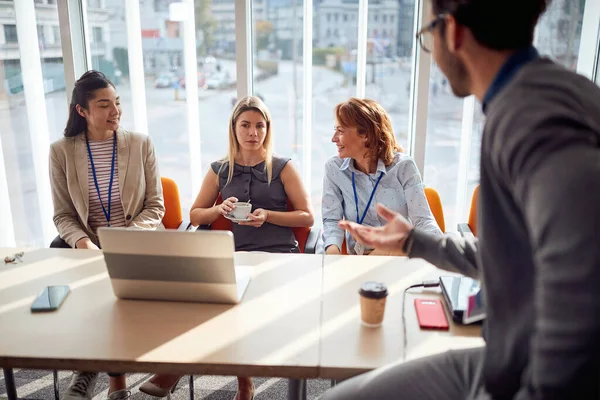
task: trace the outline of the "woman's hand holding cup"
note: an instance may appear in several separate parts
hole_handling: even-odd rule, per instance
[[[263,225],[267,220],[269,215],[269,211],[261,208],[258,208],[248,215],[248,219],[251,221],[245,222],[239,222],[240,225],[252,226],[257,228]]]
[[[234,203],[238,202],[237,198],[232,196],[226,199],[219,205],[218,204],[219,210],[219,212],[224,216],[225,216],[232,212],[235,207]]]

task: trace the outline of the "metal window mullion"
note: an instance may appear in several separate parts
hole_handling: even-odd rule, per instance
[[[534,29],[534,37],[533,44],[535,47],[539,47],[540,43],[540,37],[539,33],[540,29],[540,23],[538,23]],[[543,15],[540,19],[540,22],[543,17]]]
[[[600,84],[600,26],[599,24],[598,37],[598,49],[596,54],[595,65],[593,76],[593,81],[598,84]]]
[[[313,55],[312,51],[313,37],[313,0],[304,0],[303,39],[303,182],[308,193],[312,194],[312,135],[313,129],[312,125],[313,109],[313,77],[312,73],[313,67]]]
[[[600,33],[599,29],[600,21],[600,1],[586,0],[585,5],[582,26],[580,43],[577,66],[577,72],[595,81],[598,71],[598,63],[600,48]]]
[[[133,128],[136,132],[148,134],[148,128],[145,89],[145,79],[143,61],[143,55],[141,35],[141,26],[139,2],[126,0],[125,4],[126,24],[128,51],[129,75],[130,89],[132,94],[133,118],[134,124]]]
[[[91,55],[88,38],[86,34],[87,17],[85,11],[85,3],[80,0],[58,0],[57,4],[61,44],[63,56],[67,101],[70,102],[73,88],[76,81],[81,75],[91,68]]]
[[[41,219],[39,226],[45,243],[49,244],[56,234],[56,229],[53,222],[53,212],[49,179],[48,156],[48,151],[50,144],[41,61],[38,40],[35,7],[34,3],[29,1],[16,1],[14,5],[15,10],[21,69],[31,143],[35,182],[39,211]]]
[[[358,17],[358,22],[357,55],[356,97],[361,98],[365,98],[366,88],[366,75],[367,53],[368,23],[368,0],[359,0]]]
[[[88,20],[87,5],[87,0],[69,0],[76,2],[80,4],[81,16],[81,20],[83,36],[83,43],[85,50],[84,54],[88,68],[88,70],[92,68],[92,54],[90,45],[91,41],[91,36],[89,28]]]
[[[184,65],[186,84],[187,125],[189,146],[190,166],[190,170],[192,193],[199,191],[202,181],[201,142],[200,120],[199,115],[198,80],[196,41],[195,15],[194,4],[194,0],[184,0],[190,9],[189,16],[183,23],[184,43]]]
[[[252,40],[252,9],[251,0],[235,0],[235,29],[236,35],[237,87],[238,99],[253,94],[253,63]]]
[[[412,57],[413,55],[412,80],[410,95],[409,124],[409,154],[414,160],[424,179],[425,153],[427,128],[429,88],[432,58],[430,54],[423,52],[416,40],[413,46]],[[429,14],[429,2],[425,0],[416,0],[415,5],[414,35],[423,26],[427,23],[427,19]]]
[[[0,137],[0,221],[3,221],[0,224],[0,247],[12,247],[16,246],[13,221],[12,216],[6,171],[4,161],[1,136]]]
[[[458,211],[458,221],[466,221],[468,216],[467,196],[468,184],[468,174],[470,158],[472,137],[476,102],[474,96],[469,96],[463,100],[463,109],[462,124],[460,144],[457,187],[456,208]]]

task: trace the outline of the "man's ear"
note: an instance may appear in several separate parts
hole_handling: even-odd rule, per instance
[[[77,104],[76,106],[76,110],[79,115],[84,118],[86,118],[86,111],[81,105]]]
[[[463,46],[464,36],[464,28],[462,25],[458,24],[454,16],[450,15],[447,15],[445,21],[445,36],[447,47],[450,53],[454,54]]]

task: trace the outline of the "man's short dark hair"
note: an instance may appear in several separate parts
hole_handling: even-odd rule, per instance
[[[435,15],[448,13],[453,15],[459,24],[466,26],[471,30],[476,40],[483,46],[496,50],[510,50],[523,48],[533,44],[534,30],[539,18],[550,4],[551,0],[432,0],[433,14]]]

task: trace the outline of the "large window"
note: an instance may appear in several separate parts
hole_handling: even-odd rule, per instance
[[[429,100],[425,157],[425,167],[423,172],[425,184],[439,191],[443,206],[446,226],[448,230],[455,229],[458,219],[456,202],[461,140],[463,108],[463,100],[454,96],[446,78],[436,65],[432,65],[429,88]]]
[[[395,133],[399,142],[406,150],[408,142],[409,108],[412,58],[414,14],[414,0],[403,0],[399,1],[389,1],[373,2],[369,6],[369,14],[373,17],[369,19],[367,43],[366,97],[374,99],[381,103],[391,116]]]
[[[254,93],[263,99],[272,114],[275,150],[278,155],[292,158],[294,165],[301,170],[303,151],[302,143],[303,135],[302,129],[303,41],[303,2],[299,0],[283,0],[281,1],[252,1],[252,8],[254,36],[253,44],[254,64]]]
[[[316,226],[321,224],[322,181],[325,161],[338,152],[331,142],[335,120],[333,113],[335,105],[357,94],[357,63],[359,47],[366,50],[365,96],[379,101],[390,114],[399,143],[408,151],[409,106],[412,77],[415,0],[369,0],[366,43],[359,43],[359,0],[313,0],[313,16],[307,22],[303,0],[257,0],[251,2],[251,26],[238,26],[235,0],[195,0],[186,16],[176,12],[182,0],[87,0],[87,44],[91,53],[91,68],[102,71],[116,84],[123,108],[121,123],[123,128],[150,134],[156,147],[161,174],[178,182],[185,216],[199,188],[199,182],[211,163],[227,154],[229,117],[241,86],[237,73],[245,58],[235,52],[247,32],[251,37],[253,93],[264,99],[273,116],[275,152],[292,159],[304,178],[316,212]],[[68,111],[57,2],[48,0],[31,1],[35,11],[18,12],[23,2],[6,2],[1,5],[0,51],[0,116],[4,127],[0,132],[6,180],[0,189],[9,191],[0,200],[8,198],[18,245],[48,245],[41,223],[51,221],[51,200],[43,196],[47,175],[40,166],[47,163],[47,149],[38,146],[62,137]],[[439,190],[449,231],[466,219],[474,186],[478,185],[481,132],[485,119],[479,102],[455,98],[444,75],[433,64],[428,85],[415,88],[415,93],[429,93],[423,175],[425,184]],[[554,0],[536,30],[535,44],[542,54],[575,71],[579,57],[597,38],[581,41],[586,0]],[[22,63],[32,63],[32,53],[42,69],[36,77]],[[313,61],[309,71],[304,69],[304,55],[310,46]],[[307,83],[313,88],[309,106],[304,103],[304,89]],[[304,28],[312,27],[312,42],[305,47]],[[37,46],[20,46],[19,35],[26,41],[37,40]],[[189,88],[197,88],[197,98],[187,98]],[[195,32],[187,32],[189,18],[193,18]],[[23,20],[32,32],[18,30]]]
[[[35,13],[21,13],[17,15],[13,7],[4,5],[0,9],[0,14],[5,21],[11,21],[4,24],[4,42],[0,44],[0,77],[3,83],[0,87],[0,119],[4,128],[0,130],[10,205],[14,227],[14,235],[18,245],[43,246],[50,244],[45,242],[41,220],[52,228],[51,199],[45,197],[48,192],[43,191],[49,187],[47,174],[42,172],[47,165],[47,148],[43,147],[36,152],[35,146],[60,138],[66,122],[67,112],[64,72],[61,46],[54,44],[54,33],[50,27],[58,24],[58,13],[56,7],[46,5],[41,7],[34,3]],[[37,38],[37,46],[19,46],[17,34],[17,25],[23,23],[30,24],[32,18],[38,31],[29,37]],[[26,73],[22,68],[22,62],[40,63],[42,77],[29,75],[33,69],[29,67]],[[39,51],[39,59],[31,59],[35,54],[34,49]],[[43,201],[39,196],[43,193]]]
[[[197,48],[199,78],[199,97],[200,123],[202,170],[204,175],[210,167],[210,163],[221,159],[226,156],[228,147],[229,121],[233,107],[238,99],[237,90],[235,0],[220,0],[218,1],[197,1],[195,14],[197,35],[198,39]],[[198,186],[190,196],[190,206],[193,197],[197,196]],[[253,3],[263,3],[263,1]]]
[[[227,120],[235,94],[235,52],[234,1],[220,4],[218,8],[209,1],[195,2],[194,11],[183,16],[171,10],[171,5],[179,2],[172,0],[158,0],[139,3],[139,15],[131,15],[135,9],[124,0],[106,0],[106,7],[102,12],[105,19],[94,17],[96,26],[92,31],[93,66],[108,74],[115,82],[122,100],[123,114],[120,125],[126,129],[136,130],[134,113],[145,114],[147,125],[146,133],[150,135],[155,147],[161,175],[174,179],[178,183],[185,219],[199,187],[193,187],[190,167],[191,153],[202,160],[202,170],[206,171],[208,163],[224,156],[227,143]],[[141,35],[143,71],[134,70],[129,61],[129,39],[139,40]],[[187,51],[196,59],[197,76],[188,82],[184,62]],[[199,104],[200,123],[191,130],[188,121],[188,103]],[[196,31],[190,42],[186,44],[184,28],[187,17],[194,19]],[[133,93],[134,80],[143,75],[144,96],[139,93]],[[198,90],[198,99],[186,99],[186,85],[195,85]],[[190,151],[190,135],[198,136],[201,131],[201,146]],[[141,32],[134,31],[128,24],[132,17],[139,17]]]
[[[551,3],[549,8],[542,17],[537,30],[536,41],[536,45],[542,54],[551,57],[557,62],[573,70],[577,68],[577,63],[583,18],[586,0],[556,0]]]
[[[557,62],[572,70],[576,70],[577,66],[583,19],[586,0],[554,0],[542,18],[536,30],[535,44],[541,54],[550,57]],[[478,102],[475,106],[475,110],[471,138],[467,176],[458,176],[457,179],[466,179],[466,187],[467,191],[462,198],[465,203],[457,204],[456,211],[461,219],[460,223],[466,221],[473,191],[478,183],[479,179],[481,136],[485,119]],[[443,198],[445,211],[448,210],[447,203],[452,201],[452,197]],[[455,227],[447,223],[447,226]]]
[[[335,122],[334,111],[335,105],[356,95],[356,87],[358,35],[358,1],[341,2],[337,1],[314,1],[313,35],[313,65],[312,70],[313,86],[312,110],[313,114],[312,129],[312,149],[306,149],[312,152],[311,186],[311,199],[316,213],[315,224],[321,225],[321,204],[324,168],[325,162],[331,157],[337,154],[337,149],[331,141],[334,131]],[[349,15],[349,21],[342,24],[336,22],[337,17],[330,21],[328,15],[338,15],[343,12]],[[326,31],[335,27],[339,29],[339,38],[327,37]]]

